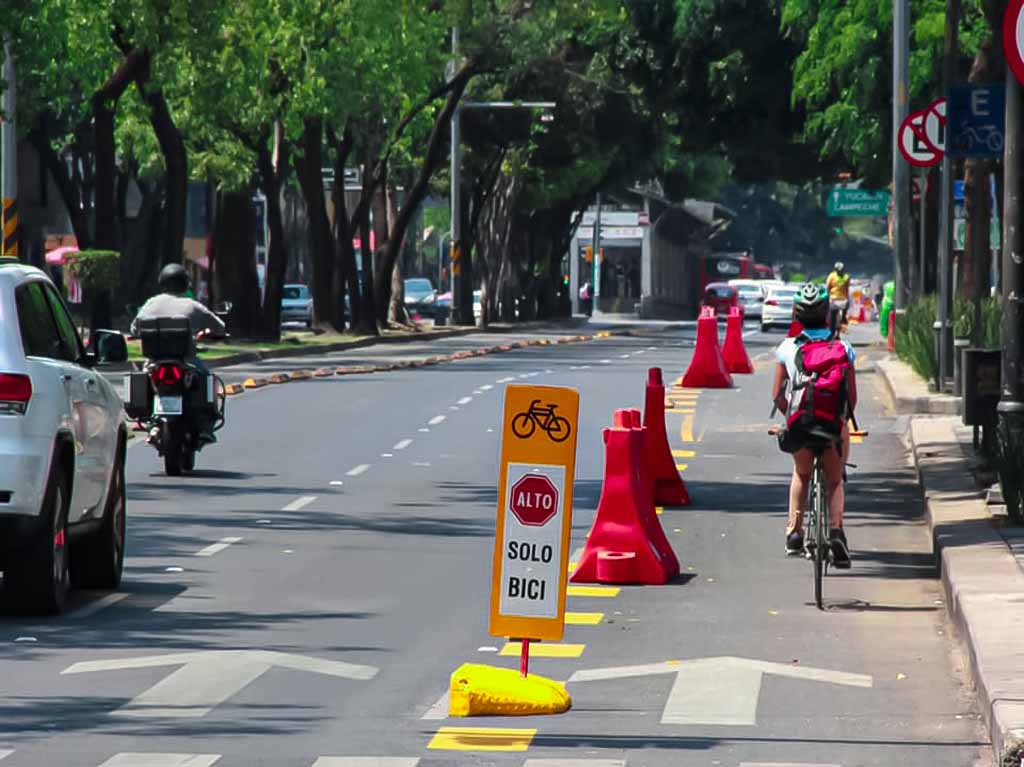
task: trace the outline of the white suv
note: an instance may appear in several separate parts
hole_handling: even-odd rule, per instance
[[[127,436],[119,393],[93,368],[100,363],[95,354],[86,352],[63,300],[43,271],[0,257],[0,510],[0,564],[5,594],[21,607],[58,613],[64,605],[71,581],[90,588],[117,588],[122,574],[125,536],[125,452]],[[123,335],[99,330],[95,348],[103,349],[108,362],[124,361],[126,350]]]

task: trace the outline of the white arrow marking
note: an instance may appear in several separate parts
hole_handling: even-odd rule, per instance
[[[569,682],[598,681],[661,674],[677,674],[660,719],[663,724],[755,726],[758,701],[763,675],[768,674],[798,679],[860,687],[872,687],[873,677],[831,670],[797,666],[733,657],[719,657],[577,671],[570,677]]]
[[[210,767],[220,760],[220,755],[212,754],[155,753],[127,752],[122,752],[112,757],[100,765],[100,767]]]
[[[247,650],[205,651],[111,660],[79,662],[64,670],[61,674],[72,674],[180,665],[179,669],[111,714],[116,716],[196,718],[204,716],[217,706],[230,698],[274,666],[356,680],[370,680],[377,674],[378,668],[271,651]]]

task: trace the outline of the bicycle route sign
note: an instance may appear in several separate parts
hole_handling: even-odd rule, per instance
[[[576,448],[579,396],[575,389],[560,387],[513,385],[506,387],[505,395],[490,605],[490,633],[495,636],[535,640],[559,640],[563,637]]]
[[[953,86],[950,91],[947,109],[947,126],[946,149],[951,157],[1002,157],[1005,132],[1005,83],[992,83],[987,84],[961,84]]]

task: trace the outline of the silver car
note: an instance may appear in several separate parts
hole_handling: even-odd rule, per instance
[[[120,393],[94,369],[104,361],[123,362],[128,357],[123,335],[101,330],[92,341],[105,360],[85,349],[63,299],[43,271],[0,257],[0,347],[0,567],[4,572],[4,589],[19,605],[55,613],[63,608],[71,581],[93,588],[117,588],[122,574],[125,539],[125,453],[127,438]]]
[[[303,323],[308,327],[312,327],[313,317],[313,301],[308,286],[301,284],[287,284],[283,286],[281,308],[281,323]]]
[[[761,324],[761,331],[765,332],[775,327],[789,328],[792,322],[794,298],[799,291],[799,287],[784,285],[770,288],[763,304]]]
[[[761,281],[745,279],[732,279],[728,284],[738,290],[739,300],[743,308],[745,317],[760,319],[762,315],[762,310],[765,294]]]

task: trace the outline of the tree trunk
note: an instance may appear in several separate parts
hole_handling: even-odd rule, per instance
[[[352,148],[352,139],[351,134],[347,128],[341,139],[334,138],[335,151],[333,200],[334,204],[334,265],[332,271],[332,322],[339,330],[344,328],[347,319],[351,328],[355,327],[360,304],[358,289],[358,276],[353,247],[353,232],[348,216],[344,179],[345,167]],[[349,298],[350,316],[346,319],[345,296]]]
[[[344,330],[343,319],[341,325],[336,324],[333,307],[336,302],[332,300],[334,277],[335,244],[327,212],[322,173],[322,155],[323,127],[321,120],[312,117],[305,122],[302,140],[303,156],[295,158],[296,171],[305,201],[309,223],[309,238],[313,268],[312,289],[314,304],[314,322],[328,324],[339,332]],[[336,178],[336,184],[344,185],[344,178]]]
[[[218,211],[213,240],[215,288],[220,300],[231,302],[231,331],[234,335],[245,338],[255,337],[259,328],[260,310],[259,287],[255,261],[255,231],[256,223],[251,191],[247,189],[239,192],[218,192]]]
[[[977,273],[975,267],[977,261],[981,260],[987,263],[989,257],[990,199],[988,164],[984,159],[970,158],[965,163],[965,174],[964,191],[966,222],[965,249],[960,262],[959,275],[958,296],[972,301],[979,295],[981,288],[976,282]]]
[[[257,149],[257,165],[260,176],[260,186],[267,200],[267,220],[269,231],[268,256],[263,306],[255,334],[258,338],[275,341],[280,340],[280,308],[287,265],[287,250],[285,245],[281,195],[281,181],[286,165],[286,144],[280,141],[278,164],[276,169],[266,140],[259,141]],[[264,131],[264,139],[269,138]]]
[[[390,300],[388,310],[388,321],[401,325],[411,325],[411,320],[405,307],[405,303],[402,258],[396,258],[390,279],[391,283],[390,292]],[[397,190],[390,184],[386,186],[387,221],[389,232],[393,231],[398,214],[397,205]]]

